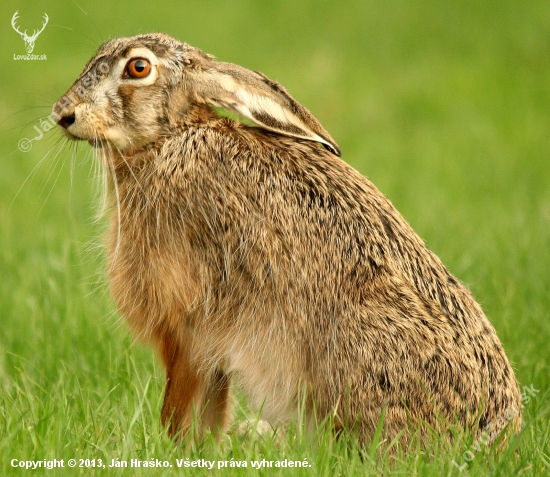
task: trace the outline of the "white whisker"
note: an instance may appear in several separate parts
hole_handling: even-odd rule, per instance
[[[117,178],[112,149],[109,144],[109,154],[104,154],[104,157],[107,161],[107,166],[110,171],[116,199],[117,223],[117,236],[116,243],[112,257],[111,267],[113,267],[116,262],[118,255],[120,245],[121,241],[121,205],[118,182]],[[104,151],[105,148],[101,149]]]
[[[15,194],[9,206],[8,210],[10,210],[21,192],[27,183],[27,182],[31,182],[38,172],[38,171],[44,164],[48,159],[52,152],[56,147],[60,143],[58,142],[50,147],[44,154],[40,160],[36,164],[31,171],[27,176]],[[59,151],[57,152],[54,157],[58,157]],[[61,150],[65,144],[62,143],[60,149]],[[45,186],[44,185],[40,194],[42,194]],[[51,172],[48,177],[48,179],[51,175]]]

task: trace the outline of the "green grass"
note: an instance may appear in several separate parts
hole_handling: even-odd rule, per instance
[[[70,85],[100,43],[110,37],[162,30],[223,59],[261,71],[283,83],[298,100],[311,109],[342,147],[344,159],[365,174],[386,194],[454,274],[470,286],[496,328],[521,384],[541,390],[524,409],[525,429],[504,454],[478,453],[466,469],[470,475],[550,475],[550,178],[550,3],[546,0],[523,2],[500,0],[442,2],[434,0],[257,2],[253,0],[193,2],[166,1],[160,6],[123,1],[107,5],[97,2],[37,2],[8,0],[0,4],[2,63],[0,74],[0,475],[171,475],[178,470],[149,469],[32,471],[11,468],[10,459],[26,460],[84,458],[169,460],[175,467],[177,458],[221,460],[308,460],[312,468],[220,469],[211,473],[223,475],[463,475],[451,461],[461,465],[472,441],[457,441],[452,449],[434,440],[434,448],[425,454],[413,449],[392,459],[372,451],[360,459],[352,444],[332,441],[322,432],[312,439],[292,431],[281,441],[269,436],[263,439],[245,438],[232,431],[218,449],[209,442],[185,448],[170,441],[158,423],[164,374],[152,351],[134,341],[122,319],[116,313],[105,281],[101,239],[106,224],[95,221],[98,185],[94,178],[94,160],[86,145],[62,147],[58,131],[51,131],[26,154],[16,149],[19,139],[35,137],[33,127]],[[15,10],[19,10],[21,28],[37,28],[45,11],[51,21],[36,43],[35,54],[47,54],[47,61],[15,61],[12,54],[24,54],[23,41],[8,25]],[[237,425],[248,411],[243,403],[237,411]],[[197,469],[190,475],[209,475],[208,471]]]

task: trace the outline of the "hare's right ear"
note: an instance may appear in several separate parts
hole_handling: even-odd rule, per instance
[[[195,92],[202,101],[237,113],[261,127],[284,135],[291,136],[322,143],[325,147],[337,156],[341,156],[341,150],[337,144],[314,116],[307,109],[292,98],[282,85],[270,79],[261,73],[249,70],[234,64],[212,61],[207,69],[198,72]]]

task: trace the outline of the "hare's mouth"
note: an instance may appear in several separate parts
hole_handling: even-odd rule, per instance
[[[68,129],[64,127],[60,127],[60,129],[63,135],[72,140],[82,140],[85,139],[78,136],[77,136],[68,131]]]
[[[94,148],[102,148],[108,145],[109,141],[105,139],[95,138],[84,137],[76,135],[65,128],[61,128],[62,133],[71,140],[80,141],[87,141]]]

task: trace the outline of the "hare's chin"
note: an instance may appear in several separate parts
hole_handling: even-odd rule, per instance
[[[85,139],[74,135],[71,133],[65,128],[60,127],[60,129],[63,135],[72,140],[83,140]]]
[[[97,148],[102,148],[108,144],[108,140],[92,139],[87,141],[89,142],[89,143],[92,147]]]

